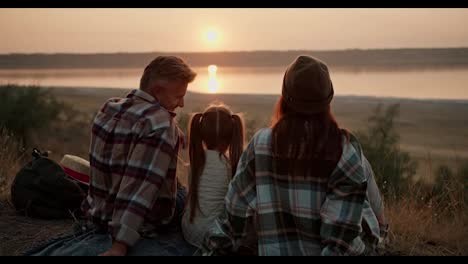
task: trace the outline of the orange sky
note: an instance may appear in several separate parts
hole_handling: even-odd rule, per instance
[[[0,53],[35,52],[55,53],[60,52],[77,52],[82,53],[105,52],[196,51],[283,50],[299,49],[320,50],[362,48],[441,47],[468,47],[468,9],[311,9],[110,9],[54,9],[0,9],[0,31],[2,38],[0,42]]]

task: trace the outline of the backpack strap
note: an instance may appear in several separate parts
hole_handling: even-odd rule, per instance
[[[42,154],[39,149],[35,148],[33,148],[32,155],[34,159],[37,159],[41,157],[42,155]]]
[[[37,148],[33,148],[32,155],[34,159],[37,159],[41,157],[48,157],[49,152],[47,151],[42,152]]]

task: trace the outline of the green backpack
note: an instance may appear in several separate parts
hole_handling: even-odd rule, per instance
[[[47,153],[42,153],[35,148],[32,153],[33,159],[24,166],[16,175],[11,187],[11,195],[12,201],[18,213],[31,217],[50,219],[56,219],[73,218],[81,216],[80,205],[86,196],[86,192],[75,182],[68,178],[60,165],[47,157]]]

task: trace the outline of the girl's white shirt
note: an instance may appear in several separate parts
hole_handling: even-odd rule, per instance
[[[200,208],[195,208],[196,212],[193,223],[190,223],[189,219],[191,210],[195,210],[188,205],[182,218],[182,229],[185,240],[191,244],[200,248],[206,232],[213,224],[216,218],[224,209],[224,199],[227,192],[230,179],[231,169],[229,163],[224,156],[220,156],[220,152],[212,150],[206,150],[206,162],[200,180],[198,194]],[[189,183],[191,180],[191,176],[189,176]]]

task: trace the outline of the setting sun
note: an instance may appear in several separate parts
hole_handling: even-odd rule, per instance
[[[214,29],[210,29],[206,32],[205,37],[207,42],[213,44],[218,42],[219,40],[219,33]]]

